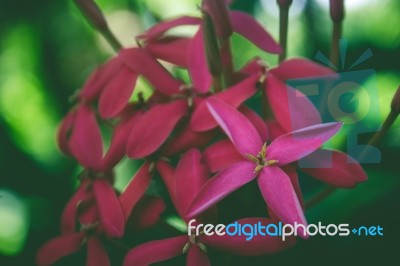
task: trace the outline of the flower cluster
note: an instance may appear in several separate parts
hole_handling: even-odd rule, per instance
[[[265,217],[240,217],[239,223],[268,223],[280,221],[289,224],[299,223],[306,224],[303,199],[297,176],[299,170],[336,187],[350,188],[367,179],[360,165],[348,155],[339,151],[320,148],[341,129],[341,123],[323,123],[317,110],[307,97],[297,97],[295,104],[289,101],[288,95],[293,92],[301,96],[301,92],[286,85],[286,80],[320,76],[336,77],[331,70],[305,59],[298,58],[286,60],[272,68],[259,58],[251,58],[243,68],[234,69],[230,38],[233,33],[240,34],[266,53],[278,54],[282,52],[281,47],[261,25],[246,13],[228,10],[229,1],[217,0],[204,0],[201,7],[202,17],[181,17],[159,23],[137,37],[138,47],[120,49],[117,55],[95,70],[78,94],[76,104],[62,121],[58,134],[58,144],[62,152],[74,158],[85,170],[79,175],[80,186],[63,211],[61,222],[61,234],[44,245],[38,253],[37,263],[42,266],[50,265],[58,260],[83,248],[87,247],[87,265],[111,265],[103,242],[123,237],[128,226],[143,230],[157,224],[165,208],[164,198],[145,194],[151,182],[163,182],[178,215],[185,223],[194,218],[202,222],[215,223],[221,219],[216,207],[220,201],[249,182],[256,180],[265,205]],[[147,265],[185,254],[188,265],[209,265],[208,249],[250,256],[263,255],[277,252],[295,244],[295,237],[283,242],[278,237],[258,236],[247,242],[244,236],[190,236],[183,234],[169,238],[142,243],[134,247],[126,254],[124,265]],[[123,191],[117,191],[113,186],[115,177],[113,169],[126,156],[132,159],[141,159],[143,164]],[[141,93],[134,93],[139,76],[145,78],[155,91],[146,100]],[[331,153],[329,167],[299,168],[297,162],[301,159],[313,161],[313,165],[324,165],[323,156],[314,157],[316,151],[320,154]],[[198,28],[192,37],[173,36],[168,30],[183,25],[194,25]],[[262,117],[245,103],[250,99],[261,99],[264,111]],[[191,82],[185,82],[173,75],[176,67],[187,71]],[[105,145],[104,126],[113,129],[109,145]]]

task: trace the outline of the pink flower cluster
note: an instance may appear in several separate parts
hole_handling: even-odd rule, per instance
[[[259,58],[253,58],[241,69],[234,69],[229,39],[234,32],[241,35],[265,52],[276,54],[281,53],[281,48],[264,28],[248,14],[228,9],[229,1],[204,0],[201,8],[204,18],[182,17],[159,23],[138,37],[139,47],[123,49],[113,58],[95,70],[84,85],[78,96],[78,102],[62,121],[58,135],[58,144],[63,153],[72,157],[85,169],[80,176],[80,186],[65,207],[61,220],[61,235],[49,241],[38,252],[37,263],[41,266],[51,265],[61,258],[85,248],[87,249],[87,265],[106,266],[111,264],[103,241],[122,238],[128,225],[140,230],[155,226],[165,208],[163,198],[145,195],[150,183],[157,175],[163,181],[178,214],[185,223],[194,218],[200,222],[216,223],[218,219],[217,203],[247,183],[256,180],[266,204],[265,217],[251,217],[240,219],[239,223],[267,223],[275,222],[307,224],[302,196],[296,172],[302,171],[333,186],[349,188],[367,179],[360,165],[343,152],[320,148],[341,129],[341,123],[322,123],[319,113],[307,97],[299,97],[296,103],[289,102],[288,95],[296,90],[285,85],[288,79],[335,75],[331,70],[305,59],[290,59],[271,69]],[[195,238],[184,235],[143,243],[131,249],[125,256],[124,265],[147,265],[185,254],[188,265],[210,265],[207,248],[251,256],[274,253],[295,244],[295,237],[283,242],[278,237],[258,236],[247,242],[244,236],[200,236]],[[145,160],[124,191],[114,190],[114,167],[125,157]],[[320,153],[332,153],[329,168],[299,168],[297,162],[303,159],[326,165],[313,155],[316,150]],[[139,94],[138,99],[131,100],[139,76],[144,77],[155,90],[147,101]],[[261,117],[244,102],[260,93],[264,107],[269,109],[268,116]],[[168,30],[183,25],[198,25],[197,30],[193,37],[172,36]],[[173,75],[165,66],[165,62],[188,71],[191,82],[187,84]],[[113,128],[110,143],[104,152],[105,141],[100,128],[105,126]],[[301,91],[294,92],[301,96]]]

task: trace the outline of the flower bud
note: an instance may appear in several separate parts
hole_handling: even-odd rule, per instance
[[[76,3],[82,12],[93,25],[95,27],[101,31],[107,29],[108,27],[106,20],[100,9],[97,5],[93,0],[75,0]]]
[[[336,22],[341,22],[344,18],[344,0],[330,0],[330,14],[333,22],[338,23]]]
[[[391,104],[391,108],[392,112],[397,113],[395,114],[400,114],[400,85],[396,92],[394,96]]]
[[[212,76],[217,76],[221,74],[222,70],[222,65],[220,51],[217,37],[213,21],[208,13],[203,12],[203,24],[202,26],[204,39],[205,49],[206,56],[209,70]]]
[[[292,5],[293,0],[277,0],[278,5],[282,8],[286,8],[290,7],[291,3]]]
[[[233,32],[231,20],[229,14],[228,8],[224,0],[204,0],[202,4],[202,8],[203,12],[207,12],[210,17],[214,23],[215,30],[218,36],[222,38],[227,38],[231,36]]]

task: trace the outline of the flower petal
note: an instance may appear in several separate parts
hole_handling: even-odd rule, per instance
[[[139,169],[135,175],[134,175],[129,183],[122,193],[120,194],[119,199],[124,215],[126,221],[129,217],[133,209],[138,202],[144,194],[148,188],[151,180],[151,177],[149,173],[150,167],[150,162],[145,162]]]
[[[204,93],[208,91],[211,87],[212,79],[211,75],[209,72],[207,63],[206,59],[204,43],[202,31],[201,26],[193,38],[189,49],[189,53],[188,70],[193,84],[196,91]]]
[[[76,109],[71,109],[73,110],[69,111],[62,121],[59,127],[57,135],[57,140],[58,146],[62,152],[66,155],[71,155],[70,149],[68,144],[70,135],[76,119]]]
[[[273,120],[269,120],[268,122],[267,120],[268,129],[271,142],[272,141],[280,136],[285,134],[286,133],[279,123],[277,121]]]
[[[261,49],[267,52],[277,54],[281,53],[283,51],[279,45],[265,29],[251,16],[243,12],[235,11],[230,11],[230,15],[234,31],[239,34],[246,38],[255,45]]]
[[[161,39],[150,43],[146,45],[145,49],[151,54],[157,58],[182,67],[187,68],[188,64],[189,48],[192,40],[191,38],[173,37],[165,37]]]
[[[146,196],[141,198],[134,208],[132,212],[133,222],[133,226],[138,230],[144,230],[149,228],[156,224],[160,219],[161,214],[163,213],[166,207],[162,198],[154,196]]]
[[[357,183],[366,181],[368,177],[365,172],[357,161],[349,155],[339,151],[320,149],[306,157],[301,162],[302,164],[310,166],[306,168],[300,166],[300,170],[328,184],[342,188],[351,188],[356,187]]]
[[[196,25],[200,24],[201,20],[201,18],[197,17],[186,16],[182,16],[180,17],[168,20],[162,21],[158,23],[149,29],[142,35],[138,36],[140,38],[148,40],[156,39],[163,35],[165,32],[171,29],[179,26],[192,25]]]
[[[267,235],[263,236],[259,234],[255,236],[249,241],[246,240],[247,236],[243,235],[239,236],[230,236],[226,234],[222,236],[215,235],[202,237],[201,241],[208,246],[212,247],[216,249],[224,251],[238,255],[247,256],[258,256],[262,255],[273,254],[283,250],[289,247],[294,245],[296,241],[295,237],[289,237],[284,241],[279,237]],[[271,219],[254,217],[255,218],[248,218],[242,219],[237,221],[238,224],[256,224],[261,223],[264,227],[275,222]]]
[[[128,103],[133,91],[136,84],[137,74],[128,67],[124,65],[116,75],[107,85],[101,95],[99,101],[99,112],[101,117],[105,119],[113,118],[121,113]]]
[[[289,59],[284,61],[277,67],[270,70],[270,73],[272,73],[280,80],[285,81],[291,79],[309,78],[314,77],[319,77],[323,76],[325,79],[328,75],[332,78],[337,77],[337,74],[331,69],[304,58],[295,58]]]
[[[195,149],[191,149],[184,154],[179,161],[177,167],[175,171],[174,190],[176,197],[176,206],[177,210],[181,217],[185,217],[186,210],[192,201],[203,185],[207,182],[208,178],[208,172],[205,166],[201,163],[202,157],[200,152]]]
[[[97,237],[91,237],[88,239],[87,248],[87,259],[86,266],[107,266],[111,265],[107,251],[106,251],[101,242]]]
[[[258,132],[262,140],[265,141],[269,140],[269,135],[267,125],[265,121],[254,111],[250,108],[244,105],[242,105],[239,109],[239,110],[254,126]]]
[[[237,84],[221,92],[209,97],[208,99],[217,99],[226,103],[236,108],[240,106],[241,104],[252,96],[257,92],[256,85],[259,78],[258,73],[249,77]],[[204,101],[199,103],[194,112],[190,121],[192,129],[195,131],[206,131],[212,129],[218,125],[216,121],[211,114],[207,107],[206,102],[208,101]]]
[[[296,222],[305,226],[307,226],[307,222],[304,215],[301,205],[294,190],[290,179],[283,170],[276,166],[272,166],[268,167],[264,167],[261,171],[258,180],[259,187],[264,198],[269,207],[280,219],[283,223],[292,225]],[[301,228],[299,228],[298,236],[306,238],[305,231]]]
[[[304,211],[304,198],[301,189],[298,179],[298,177],[296,169],[294,166],[289,164],[290,165],[286,165],[281,168],[289,178],[293,187],[293,188],[296,193],[298,199]]]
[[[108,236],[116,237],[120,237],[123,235],[125,223],[124,214],[119,201],[115,192],[111,184],[107,180],[103,179],[96,179],[93,183],[93,187],[96,200],[100,216],[101,224],[104,230]]]
[[[142,48],[131,48],[127,49],[124,49],[120,51],[119,55],[127,66],[128,66],[139,75],[143,75],[154,87],[157,91],[165,95],[170,95],[175,93],[179,93],[179,89],[183,84],[182,82],[174,78],[149,52]]]
[[[326,123],[308,127],[283,135],[274,140],[268,147],[266,156],[268,160],[277,160],[279,165],[284,165],[298,160],[310,154],[320,147],[337,133],[341,128],[343,124],[334,122],[332,123]]]
[[[186,266],[210,266],[210,262],[208,258],[207,254],[202,251],[198,245],[191,245],[188,251],[187,255]]]
[[[159,173],[161,178],[166,186],[167,189],[172,201],[175,203],[176,201],[176,197],[174,191],[174,186],[175,170],[170,164],[164,161],[161,160],[156,163],[156,167],[158,172]]]
[[[261,150],[263,143],[257,131],[248,119],[242,114],[233,107],[219,100],[215,99],[210,99],[206,102],[211,113],[214,118],[230,139],[240,154],[244,155],[248,154],[257,155],[260,150]]]
[[[272,110],[277,120],[285,131],[288,132],[305,127],[321,123],[321,118],[319,112],[310,100],[303,93],[288,86],[282,81],[278,79],[273,75],[269,75],[266,84],[266,94]]]
[[[74,126],[69,143],[70,150],[73,155],[79,163],[83,165],[84,167],[89,168],[96,170],[101,162],[103,153],[103,148],[102,139],[99,127],[97,123],[95,115],[93,111],[89,106],[85,105],[81,105],[77,111],[76,118]]]
[[[253,180],[256,176],[254,172],[255,164],[251,162],[241,161],[230,166],[226,168],[220,172],[207,182],[202,188],[196,196],[192,202],[187,212],[187,217],[194,217],[211,207],[227,196],[231,193],[247,183]]]
[[[82,232],[66,235],[65,235],[52,239],[40,248],[36,258],[36,263],[40,266],[49,266],[53,264],[63,257],[74,253],[80,250],[81,246],[82,246],[85,234]]]
[[[164,261],[173,258],[182,254],[184,245],[188,242],[188,238],[185,234],[185,236],[180,236],[167,239],[153,241],[142,244],[136,247],[129,251],[124,260],[123,266],[147,266],[153,263]]]
[[[157,150],[164,142],[168,137],[178,122],[186,113],[188,108],[186,102],[182,100],[164,104],[159,104],[153,107],[143,115],[131,129],[131,133],[128,140],[127,151],[128,156],[132,158],[142,158],[149,155]]]
[[[238,152],[235,147],[230,140],[221,140],[207,147],[207,148],[203,153],[203,159],[208,168],[211,172],[217,172],[224,169],[230,165],[237,162],[242,161],[244,157],[240,154]]]

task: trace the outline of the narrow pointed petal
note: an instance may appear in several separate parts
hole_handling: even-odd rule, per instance
[[[144,49],[140,48],[131,48],[120,51],[119,55],[127,66],[129,67],[139,75],[141,75],[152,84],[157,91],[165,95],[170,95],[175,93],[179,93],[179,89],[183,84],[182,82],[174,78],[149,52]]]
[[[132,158],[143,158],[153,153],[163,144],[179,121],[186,113],[188,108],[186,102],[182,100],[164,104],[159,104],[151,108],[147,113],[143,114],[139,120],[131,129],[131,133],[128,140],[127,151],[128,156]]]
[[[208,99],[217,99],[226,103],[236,108],[238,107],[257,92],[256,84],[259,78],[257,74],[247,78],[241,82],[221,92],[209,97]],[[193,114],[190,122],[191,126],[194,131],[206,131],[214,128],[218,125],[208,109],[206,103],[208,101],[204,101],[199,103]]]
[[[254,111],[250,108],[244,105],[242,105],[239,109],[239,110],[254,126],[258,132],[263,142],[269,140],[269,135],[267,125],[265,121]]]
[[[171,156],[182,152],[192,148],[200,148],[206,146],[216,135],[217,131],[196,132],[192,130],[190,125],[188,123],[168,144],[165,149],[162,153],[166,156]]]
[[[140,168],[137,172],[124,190],[119,196],[119,200],[124,214],[125,220],[129,220],[128,219],[132,211],[132,210],[144,194],[148,188],[151,180],[151,177],[149,173],[150,167],[150,163],[146,161]]]
[[[169,195],[174,203],[176,202],[176,197],[174,191],[174,186],[175,170],[170,164],[164,161],[161,160],[157,162],[156,166],[157,170],[167,189],[169,193]]]
[[[210,262],[207,255],[204,251],[202,251],[198,245],[191,245],[191,246],[188,251],[186,263],[186,266],[210,266]]]
[[[182,254],[184,245],[188,242],[188,238],[185,234],[185,236],[180,236],[167,239],[153,241],[145,243],[136,247],[129,251],[124,260],[123,266],[147,266],[154,263],[168,260]]]
[[[321,123],[321,118],[319,112],[310,100],[303,93],[288,86],[282,81],[278,79],[273,75],[269,75],[266,84],[266,94],[272,110],[277,120],[285,131],[288,132],[305,127]]]
[[[137,230],[144,230],[149,228],[156,224],[160,219],[161,214],[163,213],[166,207],[162,198],[154,196],[143,196],[136,205],[132,212],[133,222],[133,227]]]
[[[203,36],[201,27],[199,29],[193,38],[189,49],[189,53],[188,70],[193,84],[196,91],[204,93],[208,91],[211,87],[212,79],[211,75],[208,70],[208,67],[206,59],[204,43]]]
[[[208,178],[208,172],[205,166],[201,163],[202,157],[200,152],[195,149],[191,149],[182,156],[178,163],[177,167],[175,171],[174,190],[176,197],[176,206],[177,210],[181,217],[185,217],[186,210],[192,201],[203,185],[207,182]]]
[[[66,235],[55,238],[51,240],[41,247],[37,255],[36,260],[37,265],[42,266],[48,266],[52,265],[60,259],[66,256],[74,253],[78,251],[81,247],[85,236],[83,232]]]
[[[278,54],[282,52],[282,50],[280,46],[266,30],[251,16],[245,13],[237,11],[231,11],[230,14],[231,19],[234,31],[239,34],[246,38],[255,45],[259,48],[269,53]]]
[[[209,99],[207,103],[209,110],[216,121],[230,139],[235,146],[239,153],[243,155],[249,154],[256,155],[262,149],[263,143],[257,131],[248,119],[242,114],[233,107],[219,100],[215,99]]]
[[[70,149],[68,144],[70,135],[75,122],[76,116],[76,111],[77,110],[73,109],[65,116],[60,125],[58,130],[57,137],[57,141],[59,149],[66,155],[71,155]]]
[[[94,113],[90,107],[85,105],[81,105],[77,111],[76,119],[72,133],[69,143],[70,150],[73,155],[80,164],[87,168],[97,169],[101,161],[103,153],[103,147],[101,133]]]
[[[274,120],[269,120],[271,121],[267,121],[268,130],[270,138],[271,142],[280,136],[285,134],[286,133],[279,123],[278,122]]]
[[[89,102],[96,100],[99,96],[107,84],[118,72],[122,66],[122,62],[119,57],[115,57],[110,60],[96,69],[89,77],[85,83],[79,95],[79,100]]]
[[[345,188],[351,188],[356,187],[357,183],[366,181],[368,177],[365,172],[357,161],[349,155],[339,151],[321,149],[314,153],[313,153],[303,159],[306,165],[310,165],[310,168],[306,168],[300,167],[300,170],[326,183],[336,187]]]
[[[320,124],[302,129],[283,135],[274,140],[267,148],[267,160],[277,160],[280,166],[299,160],[315,151],[336,134],[341,128],[343,124],[334,122],[330,123]]]
[[[290,165],[286,165],[281,168],[289,178],[293,187],[293,188],[296,193],[298,199],[303,210],[305,209],[304,206],[304,198],[301,189],[298,179],[297,171],[295,166],[288,164]]]
[[[105,119],[113,118],[121,113],[121,112],[127,105],[135,87],[137,78],[137,74],[129,68],[127,66],[123,66],[117,74],[107,85],[102,93],[100,97],[99,104],[99,112],[101,117]]]
[[[100,216],[101,224],[104,230],[108,236],[116,237],[120,237],[123,235],[125,223],[124,214],[116,194],[111,184],[107,180],[103,179],[98,179],[93,182],[93,187],[96,200]]]
[[[314,78],[331,76],[329,77],[334,78],[338,75],[331,69],[316,63],[307,59],[299,58],[289,59],[284,61],[277,67],[270,70],[270,72],[274,74],[279,80],[285,81],[291,79],[309,78],[314,77]]]
[[[91,237],[88,239],[87,248],[87,259],[86,266],[111,266],[110,261],[107,252],[103,246],[100,240],[96,237]]]
[[[268,205],[268,206],[280,219],[284,224],[293,224],[296,222],[307,226],[307,222],[304,215],[301,205],[293,188],[291,181],[284,171],[275,165],[270,167],[264,167],[261,172],[258,178],[258,184],[264,199]],[[305,231],[299,228],[298,236],[305,238],[308,237],[304,235]]]
[[[143,34],[144,35],[139,36],[139,38],[147,40],[151,40],[156,39],[163,35],[166,32],[171,29],[179,26],[192,25],[196,25],[200,24],[201,20],[201,18],[197,17],[186,16],[182,16],[180,17],[163,21],[159,23],[152,27]]]
[[[157,58],[182,67],[187,68],[188,66],[189,47],[190,47],[192,39],[191,38],[171,37],[166,37],[155,42],[152,42],[146,45],[145,49],[152,55]]]
[[[232,164],[243,160],[245,158],[240,154],[239,154],[235,147],[230,140],[223,140],[215,143],[209,146],[203,153],[203,159],[209,170],[214,173],[224,169]]]
[[[249,241],[246,240],[247,236],[242,235],[240,236],[230,236],[226,234],[223,236],[214,235],[212,236],[206,236],[201,238],[201,241],[208,246],[212,247],[216,249],[235,254],[245,256],[258,256],[272,254],[276,253],[294,245],[296,243],[296,239],[292,237],[287,238],[286,241],[282,241],[280,237],[265,235],[267,236],[257,235],[255,236]],[[268,224],[275,223],[272,219],[262,218],[254,218],[248,218],[237,220],[238,224],[257,224],[260,222],[263,226],[267,226]]]
[[[255,164],[251,162],[241,161],[230,166],[221,171],[206,183],[199,192],[192,202],[189,208],[187,213],[187,217],[194,217],[211,207],[227,196],[234,191],[238,189],[247,183],[251,181],[256,177],[256,173],[254,173]]]

